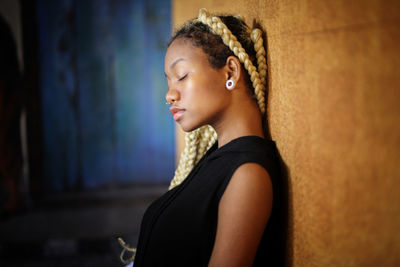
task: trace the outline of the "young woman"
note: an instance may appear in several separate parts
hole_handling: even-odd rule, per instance
[[[169,191],[150,205],[143,218],[134,266],[230,266],[280,266],[276,258],[282,249],[278,234],[279,212],[279,163],[274,142],[265,138],[263,123],[265,111],[266,61],[261,29],[251,29],[237,16],[211,16],[205,9],[201,9],[198,19],[189,21],[172,37],[165,58],[165,72],[169,89],[166,95],[174,120],[187,132],[186,145]]]

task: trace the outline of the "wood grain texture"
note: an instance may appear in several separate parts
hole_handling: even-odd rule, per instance
[[[400,221],[400,152],[400,54],[397,47],[400,42],[400,5],[398,1],[324,1],[320,0],[282,1],[245,1],[173,0],[173,19],[176,26],[197,15],[199,8],[204,7],[213,12],[239,13],[244,15],[250,25],[253,18],[260,19],[267,32],[268,44],[269,86],[268,115],[272,137],[276,142],[287,170],[289,187],[289,227],[288,266],[400,266],[400,235],[398,228]]]

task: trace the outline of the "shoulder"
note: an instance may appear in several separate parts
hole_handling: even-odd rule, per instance
[[[232,176],[232,180],[233,179],[239,180],[241,177],[249,182],[260,182],[269,180],[269,174],[267,170],[261,165],[259,163],[253,162],[248,162],[239,166],[235,171]]]
[[[242,201],[246,199],[251,202],[255,202],[262,201],[265,203],[272,202],[272,197],[273,193],[271,179],[269,174],[264,167],[257,163],[246,163],[239,166],[235,171],[232,176],[222,197],[221,202],[232,202]]]
[[[216,238],[212,255],[210,262],[210,266],[250,266],[254,260],[256,252],[272,210],[272,184],[268,173],[265,168],[256,163],[246,163],[239,166],[235,171],[220,201],[218,209],[218,218]]]
[[[217,186],[217,200],[220,201],[227,188],[228,184],[240,184],[244,186],[238,186],[243,190],[252,186],[264,185],[269,182],[266,186],[271,186],[271,180],[275,190],[276,184],[279,174],[279,160],[277,156],[275,144],[273,141],[264,139],[256,136],[249,136],[237,139],[212,153],[208,159],[209,164],[206,170]],[[259,189],[264,189],[267,187],[263,187]]]

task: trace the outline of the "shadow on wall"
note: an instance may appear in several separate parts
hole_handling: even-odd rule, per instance
[[[292,208],[291,198],[290,195],[291,189],[291,185],[289,179],[289,169],[285,163],[279,155],[281,165],[282,179],[281,189],[282,199],[282,219],[281,223],[282,243],[282,266],[292,267],[292,257],[293,252],[291,244],[292,238],[291,234],[293,226],[292,221],[290,216]]]
[[[280,191],[278,192],[279,196],[280,204],[279,224],[278,230],[279,232],[277,236],[276,244],[279,248],[279,255],[277,255],[278,265],[276,266],[281,266],[292,267],[292,258],[293,250],[291,245],[292,243],[292,235],[291,237],[292,229],[292,221],[290,216],[292,208],[291,197],[291,186],[289,178],[289,170],[286,164],[283,160],[278,149],[278,156],[280,164],[281,179],[280,183],[278,187]],[[269,89],[271,86],[272,80],[271,82],[270,68],[268,68],[268,78],[266,88],[265,100],[268,104]],[[265,137],[271,138],[268,120],[266,118],[264,127],[265,131]],[[266,29],[263,33],[263,38],[265,41],[265,47],[266,51],[270,51],[268,45],[268,39]],[[253,28],[259,28],[263,29],[261,21],[253,21]],[[267,66],[270,66],[270,60],[268,52],[267,55]]]

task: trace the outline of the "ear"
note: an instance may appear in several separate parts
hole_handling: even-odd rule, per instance
[[[230,79],[234,81],[235,85],[237,84],[241,76],[241,72],[242,70],[240,62],[238,58],[234,56],[229,56],[226,61],[226,64],[224,68],[226,81]]]

